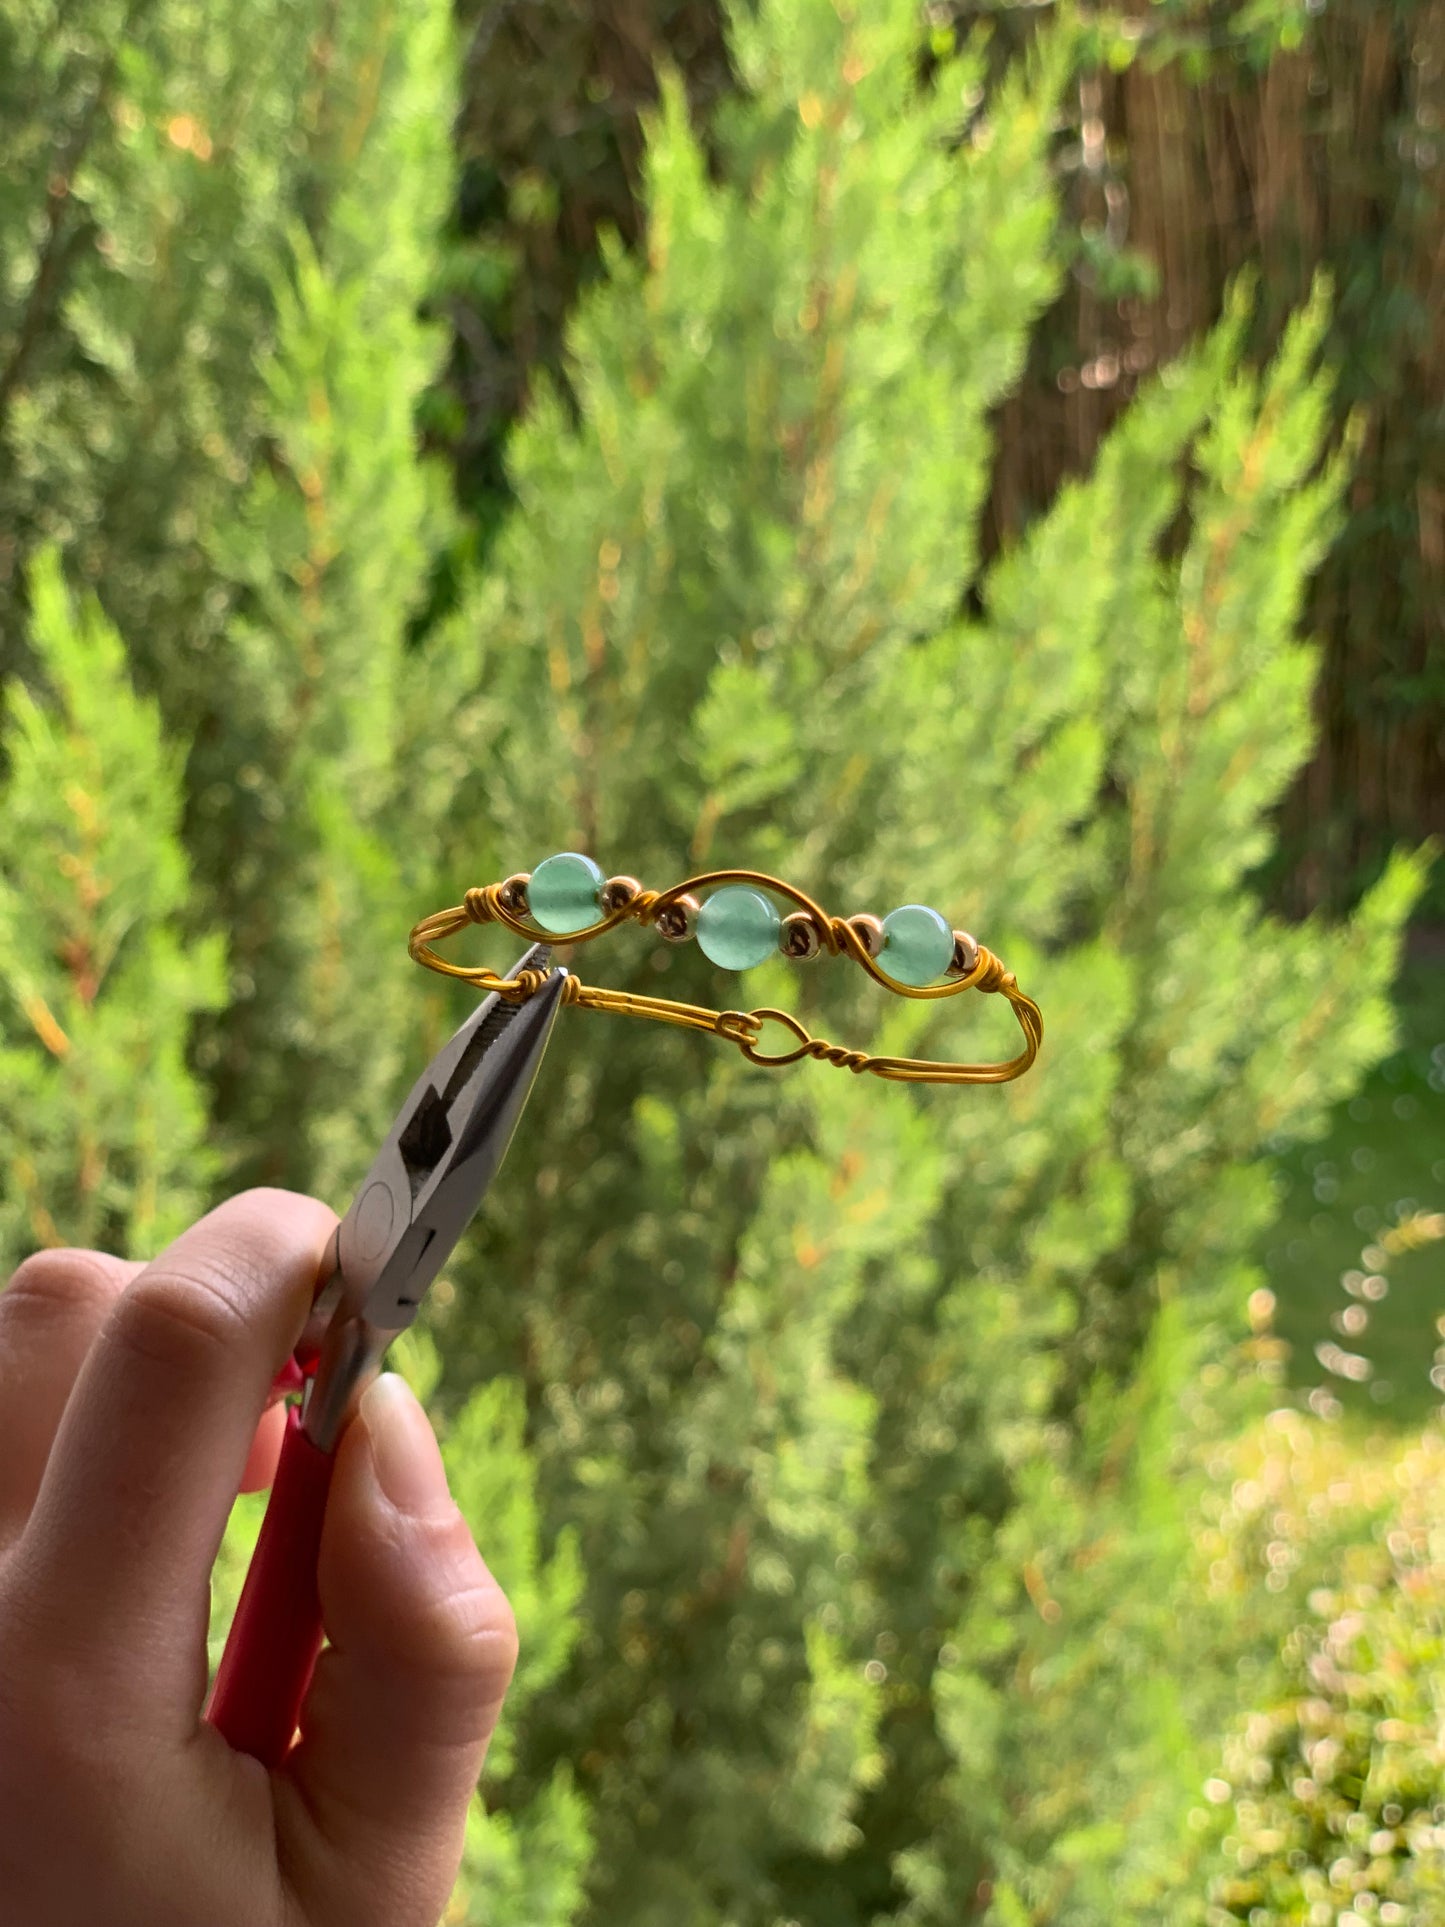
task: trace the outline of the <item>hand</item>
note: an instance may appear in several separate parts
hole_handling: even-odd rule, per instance
[[[514,1619],[449,1495],[440,1455],[423,1412],[398,1378],[377,1380],[339,1448],[322,1543],[319,1588],[328,1639],[302,1712],[302,1737],[277,1773],[233,1751],[203,1719],[209,1571],[242,1473],[264,1484],[274,1471],[283,1411],[266,1409],[270,1384],[300,1333],[334,1216],[314,1199],[256,1190],[212,1211],[148,1267],[81,1250],[44,1252],[21,1265],[0,1303],[0,1915],[22,1927],[435,1927],[458,1869],[466,1808],[516,1659]]]

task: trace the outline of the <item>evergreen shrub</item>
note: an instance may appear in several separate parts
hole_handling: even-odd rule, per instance
[[[812,1063],[773,1077],[709,1040],[567,1012],[486,1220],[444,1279],[406,1363],[428,1390],[464,1504],[518,1605],[527,1662],[476,1814],[455,1919],[655,1927],[1158,1921],[1192,1901],[1188,1817],[1225,1724],[1215,1660],[1191,1675],[1177,1633],[1210,1613],[1187,1573],[1198,1441],[1218,1426],[1273,1195],[1268,1156],[1319,1121],[1390,1042],[1388,989],[1420,866],[1401,857],[1347,922],[1278,923],[1251,893],[1278,800],[1307,750],[1314,649],[1297,633],[1307,580],[1339,530],[1350,451],[1331,444],[1322,289],[1262,370],[1243,355],[1249,297],[1137,398],[1082,479],[986,570],[978,565],[993,416],[1058,280],[1050,150],[1067,50],[1058,38],[993,87],[981,45],[941,56],[923,83],[912,5],[763,0],[731,21],[740,86],[705,155],[672,82],[647,133],[645,259],[615,249],[568,337],[575,407],[541,386],[508,451],[516,506],[443,621],[420,622],[455,526],[409,428],[440,346],[419,313],[438,273],[454,64],[438,0],[358,6],[296,99],[317,168],[289,186],[211,138],[228,194],[278,194],[297,220],[259,224],[256,352],[234,360],[234,481],[197,492],[193,522],[148,521],[146,566],[119,486],[67,534],[53,497],[90,456],[63,408],[0,420],[34,477],[35,518],[97,584],[166,583],[167,621],[126,636],[81,617],[109,696],[94,717],[65,684],[69,623],[53,564],[36,575],[30,645],[5,638],[36,692],[15,698],[4,821],[4,1046],[35,1095],[3,1128],[45,1152],[0,1172],[11,1244],[85,1233],[86,1144],[117,1146],[104,1235],[139,1250],[169,1221],[129,1172],[151,1168],[167,1214],[253,1174],[346,1196],[415,1063],[465,1008],[405,963],[406,925],[464,888],[572,846],[657,884],[724,862],[781,870],[840,911],[930,900],[995,947],[1046,1011],[1045,1055],[1021,1083],[967,1092],[892,1088]],[[113,1112],[66,961],[72,909],[30,853],[78,833],[30,770],[83,757],[95,731],[94,802],[123,827],[103,876],[133,891],[110,979],[117,1021],[179,1120],[149,1168]],[[828,1033],[889,1050],[1008,1053],[1003,1009],[884,1005],[852,971],[767,964],[742,983],[635,931],[586,958],[606,980],[715,1003],[795,1006]],[[136,438],[182,377],[214,375],[204,334],[180,329],[164,371],[142,357],[145,307],[96,270],[95,295],[135,370],[112,432]],[[161,27],[150,67],[107,75],[115,121],[152,160],[173,142]],[[218,1569],[218,1634],[255,1521],[248,1509]],[[1270,1394],[1280,1359],[1252,1354],[1231,1424]],[[211,930],[227,933],[231,996],[182,1045],[220,970]],[[142,795],[102,727],[152,746]],[[161,197],[130,244],[147,265],[174,207]],[[75,1046],[61,1061],[25,1004],[32,989]],[[209,127],[203,70],[186,111]],[[313,56],[329,28],[298,11]]]

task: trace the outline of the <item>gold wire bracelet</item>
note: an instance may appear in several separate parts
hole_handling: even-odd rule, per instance
[[[734,868],[701,873],[663,891],[651,891],[629,875],[606,878],[590,857],[567,853],[547,858],[536,871],[468,890],[462,904],[430,915],[413,927],[408,944],[411,957],[429,969],[519,1002],[536,992],[542,976],[529,970],[509,979],[486,967],[449,963],[432,947],[473,924],[497,923],[528,941],[573,946],[590,942],[628,921],[654,927],[672,943],[696,938],[709,959],[726,967],[744,969],[779,951],[794,959],[846,954],[883,988],[905,997],[936,1000],[972,989],[1001,993],[1011,1006],[1026,1042],[1022,1053],[1007,1062],[975,1064],[873,1055],[812,1036],[794,1014],[775,1007],[721,1011],[567,980],[563,1001],[588,1009],[633,1016],[715,1034],[735,1043],[752,1063],[776,1068],[810,1057],[891,1080],[946,1084],[1001,1083],[1017,1078],[1033,1064],[1042,1040],[1042,1014],[997,957],[966,932],[951,930],[939,913],[921,905],[906,905],[882,919],[869,915],[834,918],[802,891],[766,873]],[[776,1023],[792,1034],[792,1046],[770,1053],[759,1048],[764,1025]],[[782,897],[796,908],[781,916],[770,897]],[[696,893],[710,885],[722,886],[704,901]]]

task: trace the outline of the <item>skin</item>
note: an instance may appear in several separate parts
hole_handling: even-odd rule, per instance
[[[339,1449],[321,1549],[319,1588],[328,1640],[302,1712],[302,1737],[276,1773],[233,1751],[203,1719],[209,1572],[236,1489],[273,1476],[283,1415],[267,1405],[271,1382],[299,1335],[334,1215],[313,1198],[259,1190],[222,1204],[145,1267],[84,1250],[48,1251],[24,1262],[0,1298],[0,1890],[5,1918],[34,1927],[436,1927],[456,1876],[468,1803],[516,1660],[514,1616],[452,1500],[429,1422],[398,1378],[371,1386]]]

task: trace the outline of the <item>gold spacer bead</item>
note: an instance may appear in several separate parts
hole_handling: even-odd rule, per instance
[[[975,939],[967,932],[953,931],[954,947],[953,956],[945,974],[951,977],[963,977],[968,975],[976,968],[979,958],[979,947]]]
[[[782,921],[779,946],[783,954],[794,960],[803,961],[815,958],[822,948],[822,939],[814,919],[808,912],[799,910],[789,914]]]
[[[881,920],[874,915],[862,913],[847,918],[847,923],[860,939],[870,959],[877,959],[884,946],[884,932]]]
[[[500,906],[513,916],[527,915],[529,907],[527,890],[530,882],[530,873],[516,873],[505,880],[498,889],[497,900]]]
[[[599,900],[603,914],[610,915],[626,906],[641,893],[642,885],[638,879],[620,874],[608,879],[601,889]]]
[[[698,900],[690,895],[684,895],[672,900],[658,911],[655,918],[656,926],[663,937],[670,942],[679,943],[686,941],[693,936],[701,906]]]

